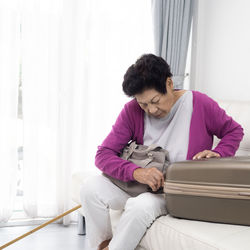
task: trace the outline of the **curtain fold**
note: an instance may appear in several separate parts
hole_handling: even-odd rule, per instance
[[[17,116],[18,106],[18,96],[19,74],[20,52],[20,18],[18,1],[0,1],[0,222],[7,222],[12,214],[16,194],[17,178],[18,156],[17,152],[18,148],[17,133],[17,128],[18,120]]]
[[[183,84],[185,75],[185,71],[187,55],[191,26],[193,11],[193,0],[152,0],[151,5],[152,5],[153,27],[154,31],[155,51],[156,55],[163,57],[167,61],[171,68],[173,75],[173,80],[175,88],[183,88]]]
[[[23,156],[24,176],[24,209],[27,215],[31,217],[52,217],[72,207],[69,195],[69,189],[70,177],[72,173],[74,157],[77,157],[74,151],[74,140],[83,140],[78,130],[74,130],[74,123],[81,122],[82,116],[77,117],[72,115],[80,109],[81,103],[76,108],[73,96],[77,91],[82,91],[81,83],[77,79],[81,73],[75,69],[76,65],[75,59],[77,51],[75,49],[75,20],[74,13],[76,6],[68,1],[62,1],[52,0],[48,1],[32,0],[23,0],[22,11],[22,66],[23,88],[23,113],[24,135],[24,152]],[[68,224],[70,216],[64,218],[64,224]],[[80,94],[79,98],[84,98]]]
[[[73,206],[69,194],[69,188],[72,172],[79,170],[85,170],[98,171],[94,165],[94,158],[97,148],[109,131],[123,105],[128,99],[122,92],[121,85],[125,71],[142,53],[153,53],[153,37],[151,33],[150,6],[150,1],[83,0],[23,0],[22,11],[22,63],[24,143],[23,165],[24,171],[24,209],[29,217],[52,217],[68,209]],[[72,218],[71,214],[63,219],[63,224],[68,224]]]

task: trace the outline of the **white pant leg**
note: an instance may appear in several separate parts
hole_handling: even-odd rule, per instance
[[[125,205],[127,200],[130,196],[112,183],[109,179],[101,175],[99,175],[88,178],[81,188],[80,196],[85,218],[86,224],[86,236],[89,242],[91,247],[96,247],[105,240],[112,238],[112,231],[110,218],[109,209],[110,208],[114,210],[122,210]]]
[[[125,206],[125,210],[122,215],[115,231],[112,239],[109,245],[109,250],[134,250],[147,230],[157,217],[167,214],[166,205],[164,195],[160,194],[144,193],[138,196],[128,199]]]

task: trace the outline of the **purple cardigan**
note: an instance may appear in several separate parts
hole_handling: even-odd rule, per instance
[[[186,159],[190,161],[195,154],[204,150],[211,150],[213,143],[213,136],[216,135],[220,140],[219,144],[212,150],[222,155],[220,157],[233,156],[238,148],[244,134],[242,127],[226,114],[224,110],[219,107],[217,103],[206,95],[196,91],[192,91],[193,95],[193,109],[189,132],[189,139],[188,150]],[[144,126],[144,112],[140,107],[135,99],[133,99],[125,105],[118,117],[109,134],[98,148],[96,155],[95,162],[96,166],[102,171],[108,175],[120,180],[127,181],[134,180],[133,175],[133,171],[140,167],[130,162],[122,159],[118,156],[130,140],[136,141],[139,144],[143,144]]]

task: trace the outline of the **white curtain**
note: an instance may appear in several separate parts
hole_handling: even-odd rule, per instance
[[[122,91],[121,85],[125,71],[141,54],[153,52],[153,44],[151,24],[150,1],[116,0],[22,0],[22,38],[23,113],[24,131],[24,208],[27,214],[32,217],[47,217],[54,216],[72,207],[69,195],[69,188],[72,172],[77,170],[96,169],[94,165],[94,158],[97,147],[109,131],[123,105],[127,100]],[[71,218],[64,218],[64,224],[68,224]]]
[[[18,120],[17,116],[18,100],[19,69],[20,33],[20,20],[18,5],[17,1],[1,1],[0,2],[0,222],[6,222],[11,217],[14,204],[14,199],[16,194],[17,172],[18,159],[17,154],[17,150],[18,146],[17,141],[17,126]]]

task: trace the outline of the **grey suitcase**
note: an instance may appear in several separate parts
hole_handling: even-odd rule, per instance
[[[166,199],[167,211],[173,216],[182,218],[225,223],[246,225],[250,225],[250,157],[229,157],[227,158],[215,158],[190,161],[177,162],[170,165],[167,170],[166,179],[164,185],[164,191]]]

